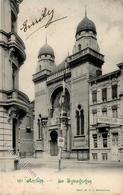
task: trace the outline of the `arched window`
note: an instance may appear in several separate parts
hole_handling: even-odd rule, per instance
[[[84,133],[84,112],[81,106],[82,105],[78,105],[78,107],[76,111],[76,129],[77,135],[83,135]]]
[[[81,134],[84,134],[84,114],[82,109],[80,112],[81,127]]]
[[[80,120],[79,115],[79,111],[77,109],[76,114],[76,123],[77,131],[77,135],[79,135],[80,127],[80,121],[79,123]]]
[[[80,52],[81,48],[81,44],[78,45],[78,49]]]

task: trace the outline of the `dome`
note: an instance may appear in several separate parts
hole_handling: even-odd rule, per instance
[[[46,43],[45,45],[41,47],[39,51],[38,56],[39,57],[42,55],[47,55],[48,54],[54,57],[54,51],[51,46],[50,46]]]
[[[95,35],[96,33],[96,27],[94,23],[94,22],[87,18],[89,17],[85,16],[83,20],[78,24],[76,32],[76,35],[83,31],[92,31]]]

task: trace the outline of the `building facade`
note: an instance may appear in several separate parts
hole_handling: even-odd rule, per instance
[[[100,52],[97,40],[96,26],[90,19],[89,20],[85,12],[85,17],[77,26],[75,38],[76,38],[75,43],[73,50],[73,54],[65,59],[61,64],[56,66],[55,61],[55,55],[53,50],[46,42],[44,46],[39,50],[38,59],[38,63],[36,72],[33,76],[33,80],[35,85],[35,114],[34,135],[34,139],[35,151],[37,155],[49,155],[53,156],[58,155],[58,148],[57,144],[59,135],[59,131],[62,120],[62,132],[65,139],[65,145],[62,152],[63,157],[68,158],[75,158],[85,160],[89,159],[89,92],[89,79],[95,77],[101,73],[101,69],[104,61],[104,56]],[[60,101],[64,100],[64,110],[62,107]],[[65,85],[65,94],[63,93],[64,89],[63,85]]]
[[[105,75],[102,75],[94,79],[90,80],[90,134],[90,159],[93,160],[102,161],[100,160],[107,161],[105,160],[114,161],[123,161],[123,63],[119,63],[121,64],[118,64],[118,70]]]
[[[36,72],[33,76],[33,80],[35,87],[35,109],[34,132],[34,148],[36,157],[51,156],[58,156],[58,139],[60,136],[64,137],[65,144],[62,150],[62,158],[72,158],[80,160],[113,161],[123,161],[123,96],[123,65],[121,62],[118,66],[118,70],[105,75],[102,74],[102,66],[104,62],[104,56],[101,54],[97,39],[97,33],[95,24],[88,18],[86,12],[84,17],[77,27],[75,37],[75,44],[73,48],[73,54],[67,57],[61,64],[57,65],[55,63],[55,57],[54,50],[47,43],[39,50],[38,57],[38,63]]]
[[[17,161],[17,157],[20,149],[20,144],[21,124],[23,119],[29,111],[29,100],[27,96],[19,90],[19,71],[26,58],[25,47],[23,42],[17,33],[17,19],[19,11],[19,5],[21,2],[21,0],[0,0],[0,170],[14,169]]]

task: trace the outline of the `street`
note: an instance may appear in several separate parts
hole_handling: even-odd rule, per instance
[[[117,163],[111,163],[103,164],[91,163],[76,161],[66,160],[62,160],[61,171],[58,171],[58,162],[56,159],[47,161],[40,159],[23,159],[20,166],[18,170],[11,172],[0,172],[0,189],[1,195],[27,195],[25,194],[36,195],[64,195],[68,194],[73,195],[123,195],[123,166]]]

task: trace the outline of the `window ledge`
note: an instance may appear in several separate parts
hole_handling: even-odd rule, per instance
[[[42,141],[44,139],[41,138],[39,139],[35,140],[37,141]]]
[[[74,138],[76,138],[85,137],[84,133],[83,135],[75,135]]]

